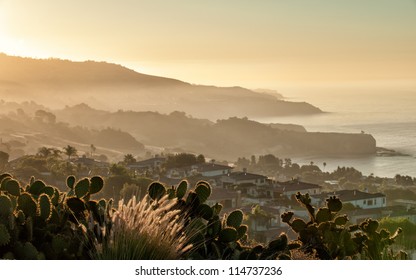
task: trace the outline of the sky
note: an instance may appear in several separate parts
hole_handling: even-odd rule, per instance
[[[143,73],[170,77],[198,84],[276,88],[282,85],[304,85],[326,83],[385,82],[416,81],[416,0],[408,0],[209,0],[70,0],[0,0],[0,52],[12,55],[42,58],[54,57],[79,61],[88,60],[106,61],[121,64]]]

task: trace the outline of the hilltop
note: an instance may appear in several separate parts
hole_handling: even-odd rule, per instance
[[[320,109],[304,102],[290,102],[281,100],[279,95],[266,90],[259,92],[240,87],[223,87],[196,85],[173,79],[142,74],[117,64],[91,61],[77,62],[58,59],[36,59],[11,56],[0,54],[0,96],[5,99],[21,101],[34,100],[38,103],[53,108],[62,108],[62,104],[73,105],[84,102],[98,109],[114,110],[155,111],[162,113],[170,113],[174,111],[182,111],[199,118],[207,118],[213,120],[231,117],[264,117],[311,114],[321,113]]]

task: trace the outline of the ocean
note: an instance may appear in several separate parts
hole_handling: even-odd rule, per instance
[[[373,174],[382,177],[393,177],[398,174],[416,177],[416,87],[389,86],[381,87],[371,86],[355,87],[351,86],[337,87],[285,88],[282,93],[287,101],[303,101],[313,104],[328,113],[311,116],[269,118],[257,119],[262,122],[290,123],[302,125],[309,131],[357,133],[365,132],[374,136],[378,147],[393,149],[409,156],[398,156],[382,157],[378,156],[333,158],[323,157],[314,157],[294,158],[293,161],[298,163],[307,164],[313,161],[323,170],[323,162],[327,163],[324,171],[331,171],[339,166],[351,166],[361,171],[365,175]]]

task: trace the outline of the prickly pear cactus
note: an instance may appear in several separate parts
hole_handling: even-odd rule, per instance
[[[269,247],[258,246],[254,249],[248,245],[248,226],[242,223],[244,219],[244,213],[240,210],[235,210],[227,215],[221,215],[222,205],[217,203],[211,207],[206,202],[210,197],[212,190],[210,185],[204,181],[200,181],[195,184],[194,188],[190,189],[187,181],[182,181],[179,185],[168,188],[160,187],[158,183],[152,183],[149,187],[149,196],[155,199],[160,199],[161,195],[166,195],[168,199],[175,199],[177,204],[176,209],[180,209],[189,222],[186,233],[189,237],[189,243],[193,249],[189,250],[183,258],[191,259],[277,259],[290,258],[289,246],[295,247],[287,242],[287,236],[279,237]]]
[[[309,195],[303,195],[299,193],[296,196],[297,201],[306,208],[310,217],[310,221],[305,221],[298,218],[293,219],[294,214],[291,212],[287,212],[281,215],[282,221],[288,224],[294,232],[298,234],[298,239],[307,253],[316,253],[317,257],[321,259],[340,259],[351,258],[380,259],[386,258],[385,253],[387,247],[393,244],[394,240],[400,232],[400,228],[392,235],[385,230],[378,230],[379,222],[369,219],[358,225],[348,225],[349,218],[345,215],[339,215],[339,212],[342,208],[342,203],[337,197],[333,196],[329,197],[326,201],[327,205],[316,210],[311,204]],[[400,258],[405,254],[399,254]]]
[[[91,257],[92,245],[101,242],[111,224],[112,202],[104,200],[98,201],[90,200],[90,195],[101,190],[103,182],[101,178],[97,177],[81,179],[75,185],[76,177],[70,176],[67,183],[72,194],[59,191],[56,187],[48,186],[43,182],[32,177],[28,185],[24,188],[9,174],[2,174],[0,178],[0,257],[8,259],[85,259]]]

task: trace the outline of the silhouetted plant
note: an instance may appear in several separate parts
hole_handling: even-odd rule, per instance
[[[327,199],[326,206],[318,209],[314,208],[311,204],[311,200],[308,194],[303,194],[297,193],[296,198],[301,205],[306,208],[310,218],[308,222],[298,218],[293,218],[294,212],[285,212],[281,217],[283,222],[287,223],[298,235],[298,239],[302,245],[301,249],[308,253],[313,254],[322,259],[355,259],[359,258],[370,259],[381,259],[406,258],[406,254],[402,251],[394,255],[388,247],[393,244],[394,240],[401,232],[400,228],[393,234],[384,229],[378,230],[379,223],[374,220],[368,219],[359,224],[353,225],[349,225],[347,215],[339,215],[339,212],[342,208],[342,203],[337,197],[333,196]]]

